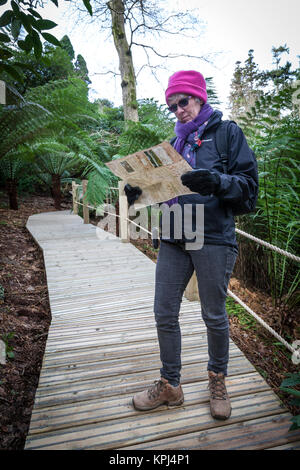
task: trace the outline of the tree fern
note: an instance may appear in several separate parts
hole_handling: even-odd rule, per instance
[[[67,171],[75,171],[86,175],[89,167],[93,173],[93,180],[99,175],[99,185],[106,188],[105,178],[109,181],[108,172],[104,166],[104,161],[110,158],[103,147],[84,130],[88,123],[97,123],[97,114],[94,107],[87,100],[87,85],[78,79],[70,79],[50,82],[45,85],[30,90],[25,97],[18,96],[17,104],[0,108],[0,129],[3,133],[3,138],[0,144],[0,156],[5,157],[13,152],[17,152],[20,144],[25,142],[31,145],[32,154],[36,157],[32,167],[38,175],[44,180],[43,175],[48,174],[52,176],[53,185],[55,181],[57,199],[59,196],[60,177]],[[103,199],[104,190],[98,191],[100,200]],[[25,154],[21,152],[18,157]],[[59,208],[59,202],[55,205]]]

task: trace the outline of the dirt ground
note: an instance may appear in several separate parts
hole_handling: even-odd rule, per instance
[[[52,198],[40,196],[27,196],[19,199],[20,206],[18,211],[8,210],[6,196],[0,192],[0,339],[6,343],[7,362],[0,366],[0,450],[23,450],[29,427],[31,414],[51,318],[45,272],[42,252],[36,244],[25,227],[28,217],[33,214],[55,210]],[[288,396],[279,391],[279,386],[286,373],[297,371],[296,367],[291,361],[289,352],[283,347],[276,345],[276,340],[262,327],[257,324],[251,328],[236,316],[230,315],[231,338],[263,376],[288,409],[295,415],[300,412],[290,405]],[[299,339],[299,324],[297,329],[297,312],[290,312],[282,308],[275,309],[270,298],[257,290],[244,288],[237,279],[231,279],[230,288],[248,305],[289,341]],[[143,240],[134,242],[145,254],[155,260],[157,255],[149,242]],[[63,210],[72,206],[66,200],[62,206]]]

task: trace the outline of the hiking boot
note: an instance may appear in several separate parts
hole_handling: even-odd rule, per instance
[[[181,385],[179,385],[176,387],[169,384],[167,380],[163,378],[159,380],[155,381],[153,385],[146,390],[142,392],[137,393],[133,398],[133,405],[135,409],[141,411],[154,409],[161,405],[166,404],[170,406],[175,406],[180,405],[184,402],[184,397]]]
[[[230,400],[228,396],[225,384],[225,377],[223,373],[216,373],[212,371],[208,371],[209,380],[210,400],[210,409],[212,417],[216,419],[225,420],[229,418],[231,413],[231,409]]]

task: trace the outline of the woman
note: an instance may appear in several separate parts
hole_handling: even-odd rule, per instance
[[[204,208],[204,242],[202,247],[195,249],[187,238],[186,233],[191,233],[190,227],[186,231],[182,220],[183,229],[179,240],[171,226],[170,235],[166,236],[162,233],[156,272],[156,279],[154,309],[162,364],[160,380],[156,381],[149,389],[134,395],[133,406],[139,410],[150,410],[162,404],[179,405],[183,403],[184,397],[180,382],[181,360],[181,334],[178,320],[182,295],[195,269],[197,276],[202,316],[207,328],[208,352],[208,371],[211,415],[216,419],[228,419],[231,413],[231,407],[225,384],[229,354],[229,324],[225,306],[227,288],[237,255],[234,220],[231,204],[251,198],[257,187],[255,159],[240,128],[233,121],[229,127],[230,160],[227,174],[223,173],[222,163],[215,142],[216,130],[222,121],[222,112],[213,109],[207,102],[206,82],[198,71],[179,71],[170,77],[165,95],[169,110],[175,114],[177,121],[175,128],[176,139],[173,143],[174,148],[189,162],[193,170],[182,175],[182,182],[194,193],[178,197],[168,202],[168,207],[178,203],[183,213],[186,208],[192,208],[193,225],[195,221],[195,209],[200,203]],[[140,188],[126,187],[129,204],[138,198],[141,193]]]

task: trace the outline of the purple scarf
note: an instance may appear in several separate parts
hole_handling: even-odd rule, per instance
[[[177,137],[174,146],[178,153],[182,154],[183,149],[187,138],[191,133],[196,131],[199,129],[200,133],[204,130],[206,121],[212,116],[213,110],[211,106],[207,103],[202,106],[202,107],[199,113],[194,120],[186,123],[182,123],[178,120],[175,126],[175,133]]]
[[[177,120],[175,127],[175,133],[177,138],[174,144],[175,150],[183,156],[187,160],[186,156],[186,152],[184,152],[184,148],[186,140],[191,133],[198,130],[198,135],[201,136],[206,126],[207,122],[213,113],[213,108],[207,103],[202,106],[202,107],[199,113],[195,119],[189,122],[183,123]],[[166,202],[170,206],[178,202],[178,197],[176,197]]]

